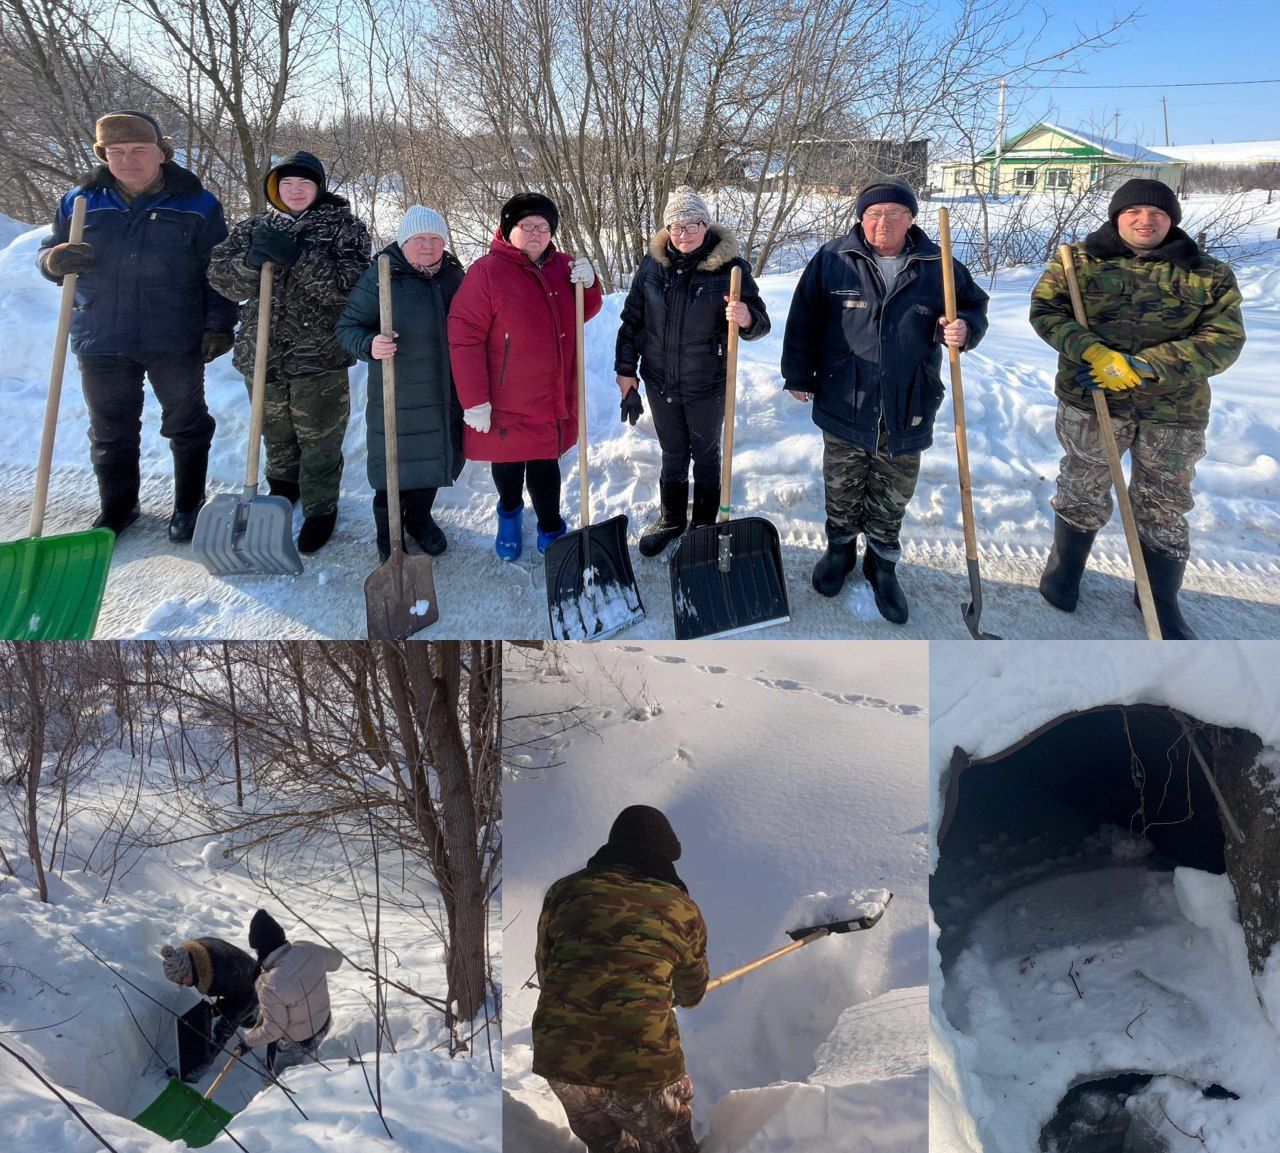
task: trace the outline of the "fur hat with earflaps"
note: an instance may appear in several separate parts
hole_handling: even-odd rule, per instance
[[[172,161],[174,156],[172,138],[164,135],[157,121],[148,114],[133,110],[123,110],[105,115],[96,121],[93,151],[100,161],[106,162],[106,148],[111,145],[131,143],[153,143],[160,147],[166,161]]]

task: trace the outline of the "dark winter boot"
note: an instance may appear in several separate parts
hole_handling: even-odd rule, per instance
[[[814,590],[826,597],[835,597],[841,590],[848,575],[856,567],[857,541],[856,537],[846,544],[833,544],[829,542],[824,553],[815,566],[812,576],[812,583]]]
[[[405,530],[418,544],[427,555],[434,558],[447,550],[447,538],[433,518],[432,509],[436,493],[435,489],[406,490],[402,495],[402,506]]]
[[[1162,638],[1166,640],[1197,640],[1197,636],[1183,618],[1178,600],[1187,562],[1150,549],[1146,543],[1142,542],[1141,548],[1146,566]],[[1140,607],[1140,601],[1135,584],[1134,599],[1135,605]]]
[[[385,564],[389,558],[391,550],[388,506],[386,491],[376,491],[373,503],[373,510],[375,522],[377,548],[381,564]]]
[[[328,542],[335,528],[337,516],[336,510],[329,513],[306,516],[300,531],[297,543],[298,551],[305,554],[315,553]]]
[[[671,542],[684,532],[688,522],[689,483],[685,482],[660,483],[660,513],[658,519],[646,527],[639,540],[639,552],[646,557],[657,556]]]
[[[718,485],[714,487],[705,487],[695,482],[693,490],[691,526],[696,528],[711,525],[716,523],[720,502],[720,491]]]
[[[882,617],[891,623],[906,624],[908,617],[908,603],[896,576],[896,562],[881,558],[869,544],[864,554],[863,573],[873,589],[876,606]]]
[[[205,489],[208,460],[208,450],[174,457],[174,510],[167,529],[168,540],[173,543],[183,543],[192,540],[199,512],[205,503],[206,495]]]
[[[119,535],[140,517],[139,491],[140,487],[140,469],[137,461],[129,462],[98,465],[95,469],[100,493],[100,514],[93,524],[93,528],[107,528]]]
[[[1077,605],[1081,580],[1097,531],[1086,531],[1075,528],[1059,516],[1055,516],[1053,545],[1039,584],[1039,590],[1046,601],[1064,612],[1073,612]]]
[[[298,482],[268,476],[266,480],[268,485],[268,495],[284,497],[294,504],[300,500],[300,487]]]

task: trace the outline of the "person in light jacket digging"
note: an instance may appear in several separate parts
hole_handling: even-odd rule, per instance
[[[241,1057],[250,1049],[268,1045],[267,1066],[272,1075],[315,1055],[330,1028],[331,1020],[327,974],[340,968],[344,957],[337,949],[307,941],[289,942],[281,926],[264,910],[256,911],[250,925],[249,942],[257,955],[262,969],[255,985],[260,1009],[256,1024],[246,1031],[235,1053]]]

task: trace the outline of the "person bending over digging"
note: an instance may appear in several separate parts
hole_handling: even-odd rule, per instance
[[[271,1076],[315,1056],[330,1028],[331,1020],[327,973],[338,970],[344,960],[340,950],[311,942],[289,942],[281,926],[264,910],[257,910],[250,923],[249,942],[259,958],[260,970],[256,985],[259,1010],[256,1023],[246,1033],[234,1053],[242,1057],[251,1049],[267,1044],[267,1067]]]
[[[594,1153],[697,1153],[690,1117],[693,1092],[680,1042],[675,1006],[693,1007],[702,1000],[708,980],[707,931],[701,912],[674,868],[682,847],[663,812],[639,804],[623,810],[612,825],[608,840],[581,870],[555,882],[545,896],[538,926],[536,960],[540,994],[532,1025],[534,1072],[544,1077],[565,1108],[570,1129]]]
[[[259,965],[252,956],[231,943],[216,937],[203,937],[182,942],[178,947],[167,944],[160,951],[165,978],[179,985],[193,987],[210,1000],[217,1015],[212,1034],[213,1044],[220,1049],[237,1028],[252,1022],[257,1015],[258,1003],[255,985]],[[197,1080],[203,1069],[188,1071],[188,1080]]]

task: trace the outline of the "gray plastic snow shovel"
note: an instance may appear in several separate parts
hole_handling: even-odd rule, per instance
[[[721,503],[718,523],[689,529],[671,555],[670,572],[675,638],[681,640],[730,635],[790,621],[778,532],[773,524],[760,516],[729,519],[737,378],[738,326],[731,323],[728,330],[726,396],[722,460]],[[730,276],[730,300],[737,303],[741,294],[741,270],[735,267]]]
[[[395,356],[382,360],[382,385],[390,551],[389,559],[366,578],[365,589],[368,638],[383,640],[404,640],[435,623],[439,614],[431,557],[426,554],[409,556],[403,549],[400,496],[396,398]],[[390,257],[384,254],[378,257],[378,273],[381,334],[389,337],[393,332]]]
[[[267,261],[261,268],[258,309],[257,338],[252,386],[248,460],[244,490],[240,495],[225,493],[213,497],[200,512],[192,542],[192,552],[212,575],[219,576],[258,574],[299,575],[304,569],[294,541],[292,529],[293,507],[287,497],[258,495],[258,478],[271,317],[274,265]]]
[[[708,982],[706,991],[710,991],[753,971],[779,958],[827,936],[870,929],[880,922],[892,898],[891,892],[878,912],[864,917],[829,922],[788,931],[787,935],[793,939],[791,943]]]
[[[592,526],[590,518],[585,375],[585,313],[583,285],[575,286],[578,435],[581,528],[563,535],[551,543],[545,554],[545,578],[551,637],[557,640],[600,640],[642,621],[645,615],[626,543],[628,519],[622,513]]]

